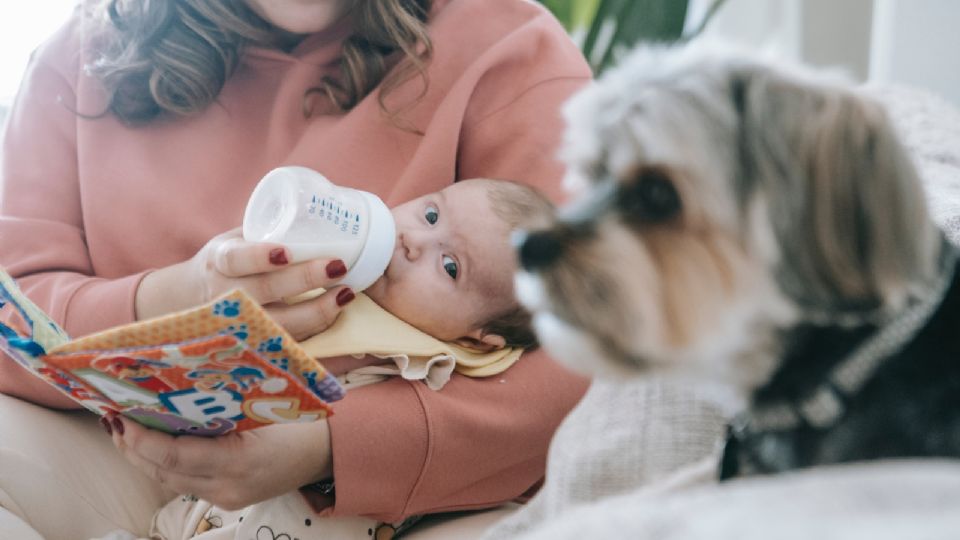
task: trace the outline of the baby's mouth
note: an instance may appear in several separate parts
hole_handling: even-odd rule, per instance
[[[389,279],[394,276],[400,263],[398,263],[398,259],[404,258],[407,250],[405,245],[403,235],[398,233],[396,240],[394,250],[391,259],[384,272],[383,277]]]
[[[385,280],[390,280],[396,272],[397,266],[397,258],[401,256],[401,252],[400,241],[398,237],[397,245],[391,258],[383,273],[380,278],[378,278],[377,282]]]

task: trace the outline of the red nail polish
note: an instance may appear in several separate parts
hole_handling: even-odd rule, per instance
[[[288,260],[284,248],[276,248],[271,250],[269,254],[269,259],[272,264],[280,266],[288,264]]]
[[[350,288],[345,288],[338,292],[336,298],[336,302],[338,306],[343,306],[350,302],[355,298],[355,294]]]
[[[100,417],[99,421],[104,429],[108,435],[112,435],[112,430],[110,421],[105,417]]]
[[[117,417],[112,419],[113,430],[114,428],[120,436],[124,435],[124,426],[122,421]]]
[[[337,278],[342,276],[346,274],[347,269],[343,261],[338,259],[331,262],[327,264],[326,269],[327,274],[329,278]]]

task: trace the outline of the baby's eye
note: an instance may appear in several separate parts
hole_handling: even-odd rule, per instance
[[[432,206],[428,206],[425,210],[424,216],[426,220],[430,225],[435,224],[438,220],[439,216],[439,212],[436,208]]]
[[[443,267],[447,274],[453,279],[457,279],[458,273],[458,265],[456,261],[452,258],[448,256],[444,255],[442,258]]]

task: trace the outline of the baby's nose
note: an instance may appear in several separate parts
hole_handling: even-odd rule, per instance
[[[398,240],[402,253],[407,260],[413,261],[420,257],[422,250],[422,239],[419,239],[416,234],[404,233],[400,233]]]

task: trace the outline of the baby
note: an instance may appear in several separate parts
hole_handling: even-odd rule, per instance
[[[394,254],[385,275],[366,291],[371,299],[398,317],[436,338],[480,350],[490,350],[506,346],[527,347],[534,344],[534,337],[522,310],[513,295],[513,274],[516,266],[515,255],[509,245],[509,234],[524,218],[551,208],[551,203],[529,186],[502,180],[474,179],[453,184],[440,191],[407,202],[391,209],[396,221],[398,236]]]
[[[509,181],[474,179],[460,182],[392,208],[398,234],[394,254],[384,275],[344,310],[335,325],[301,344],[335,374],[347,373],[347,388],[353,386],[348,375],[410,354],[411,350],[391,350],[383,333],[402,333],[400,340],[407,347],[422,346],[423,338],[409,335],[422,333],[427,339],[454,345],[449,351],[459,371],[468,375],[487,375],[500,372],[511,365],[495,352],[513,348],[513,361],[523,349],[537,346],[528,316],[514,297],[512,281],[517,262],[509,243],[510,232],[526,218],[552,209],[551,203],[531,187]],[[261,529],[275,533],[274,537],[300,534],[318,534],[328,538],[362,537],[378,523],[365,517],[317,519],[301,494],[293,492],[235,511],[226,511],[201,500],[186,497],[174,499],[155,516],[151,538],[192,538],[210,540],[258,537]],[[413,378],[398,364],[398,368],[373,373]],[[341,356],[329,357],[330,346],[339,347]],[[462,370],[459,365],[472,360],[471,369]],[[362,378],[366,384],[382,378]],[[494,362],[485,362],[493,354]]]
[[[365,291],[369,300],[362,296],[349,306],[332,328],[302,343],[307,352],[320,359],[331,372],[340,376],[348,372],[354,376],[340,379],[348,387],[380,379],[359,376],[399,374],[407,378],[425,378],[432,389],[440,388],[454,365],[415,365],[409,355],[423,356],[428,349],[435,360],[442,351],[466,375],[492,375],[509,367],[523,349],[536,346],[529,315],[514,298],[512,280],[516,266],[515,255],[509,245],[508,235],[524,218],[552,209],[551,203],[533,189],[522,184],[502,180],[474,179],[453,184],[446,188],[392,208],[397,228],[397,240],[392,259],[384,275]],[[403,359],[393,371],[354,369],[380,363],[387,357]],[[415,336],[419,332],[456,347],[431,347]],[[383,332],[404,334],[396,340],[398,350],[393,351]],[[401,322],[391,321],[382,314],[372,313],[370,300]],[[508,348],[516,352],[509,359],[503,355],[483,355]]]

